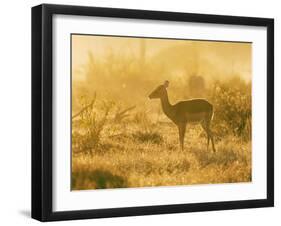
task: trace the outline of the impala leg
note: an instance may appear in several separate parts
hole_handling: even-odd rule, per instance
[[[214,143],[213,134],[210,128],[210,124],[208,122],[207,129],[209,138],[210,137],[212,145],[213,152],[217,152],[216,151]]]
[[[210,129],[209,130],[210,135],[212,146],[213,152],[216,152],[215,145],[214,144],[213,135]]]
[[[204,120],[201,124],[202,128],[203,128],[207,135],[207,150],[208,152],[209,145],[210,135],[207,128],[205,121]]]
[[[179,133],[179,137],[180,145],[182,152],[184,149],[184,139],[186,128],[186,124],[182,124],[178,125]]]

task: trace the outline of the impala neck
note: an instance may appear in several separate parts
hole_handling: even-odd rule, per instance
[[[163,96],[160,98],[163,111],[171,120],[173,116],[173,108],[169,101],[168,95],[166,91]]]

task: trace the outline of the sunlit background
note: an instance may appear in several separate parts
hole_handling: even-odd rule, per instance
[[[252,62],[252,43],[140,38],[85,35],[72,35],[72,190],[86,189],[136,187],[197,184],[248,182],[252,179],[251,168],[252,103],[251,98]],[[214,106],[214,115],[211,125],[217,151],[216,154],[206,148],[206,135],[200,126],[187,125],[184,151],[179,150],[179,140],[177,127],[163,112],[159,100],[151,100],[147,97],[154,89],[168,79],[169,82],[168,93],[171,104],[191,98],[205,98]]]
[[[204,90],[210,87],[213,81],[220,80],[241,79],[246,82],[251,81],[251,44],[249,43],[202,41],[160,39],[117,37],[105,36],[79,35],[72,35],[72,73],[74,93],[77,91],[76,86],[85,85],[84,90],[90,93],[95,92],[100,96],[106,95],[107,98],[131,102],[128,98],[133,100],[145,98],[150,91],[165,80],[170,80],[170,96],[173,101],[194,96],[191,90],[195,87],[189,87],[191,80],[204,80]]]

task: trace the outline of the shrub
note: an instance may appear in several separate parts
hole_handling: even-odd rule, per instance
[[[154,131],[143,131],[145,132],[141,131],[137,131],[136,133],[133,133],[133,138],[134,138],[141,142],[149,142],[157,144],[159,144],[163,142],[163,137],[158,132]]]
[[[215,131],[220,131],[220,135],[225,135],[231,133],[236,136],[242,137],[243,139],[247,140],[251,139],[251,85],[244,82],[236,78],[232,80],[227,83],[217,82],[215,83],[211,92],[210,99],[214,105],[215,112],[213,125]],[[226,127],[228,127],[228,131],[226,131]],[[221,127],[217,130],[216,127]]]
[[[108,117],[109,113],[113,106],[113,102],[102,102],[100,107],[98,110],[95,106],[95,99],[91,102],[84,98],[81,98],[82,106],[82,110],[72,118],[73,124],[72,122],[73,127],[75,124],[78,129],[72,128],[72,143],[74,151],[79,152],[81,151],[88,152],[92,150],[92,148],[97,147],[100,143],[102,133],[105,127],[108,122]]]

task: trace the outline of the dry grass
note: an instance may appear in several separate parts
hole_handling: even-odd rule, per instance
[[[176,127],[171,124],[158,125],[151,135],[146,134],[140,139],[134,131],[135,124],[131,122],[128,134],[125,134],[111,138],[104,138],[102,144],[97,148],[93,149],[91,153],[77,153],[73,152],[72,171],[72,189],[76,190],[89,189],[112,188],[135,187],[163,186],[218,183],[247,182],[251,181],[251,142],[243,142],[239,139],[234,137],[226,137],[217,143],[217,153],[212,153],[211,148],[207,152],[205,137],[201,135],[202,132],[200,127],[194,126],[187,131],[185,142],[185,150],[183,153],[178,146],[178,136]]]

